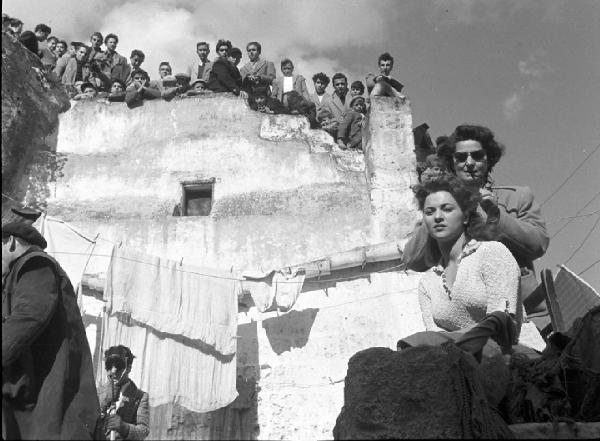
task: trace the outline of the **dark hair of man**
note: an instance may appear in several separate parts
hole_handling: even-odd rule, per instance
[[[171,66],[169,62],[164,61],[159,64],[159,71],[162,66],[166,66],[170,68],[171,70]]]
[[[54,36],[51,36],[47,38],[48,43],[49,42],[52,41],[56,41],[54,42],[58,43],[58,38]]]
[[[129,348],[123,345],[119,345],[117,346],[113,346],[106,350],[104,354],[105,359],[111,356],[119,356],[126,360],[127,366],[131,366],[135,357]]]
[[[229,51],[229,55],[235,58],[241,58],[242,56],[242,52],[239,48],[235,47],[234,47]]]
[[[332,82],[335,83],[335,80],[340,79],[345,79],[347,84],[347,77],[342,73],[338,73],[340,72],[336,73],[335,73],[332,78]]]
[[[229,40],[219,39],[216,45],[216,51],[218,52],[221,46],[227,46],[228,51],[228,55],[232,47],[232,45],[230,41]]]
[[[36,32],[40,31],[49,34],[51,33],[51,28],[48,26],[44,24],[39,24],[35,26],[34,32]]]
[[[456,127],[453,133],[449,136],[447,140],[438,146],[437,154],[444,159],[452,171],[454,171],[454,166],[452,157],[456,150],[456,144],[462,141],[473,140],[479,142],[486,153],[488,166],[488,172],[490,172],[500,159],[506,148],[495,140],[493,132],[488,128],[483,126],[463,124]]]
[[[100,39],[103,43],[104,39],[103,35],[100,32],[96,31],[91,34],[90,39],[91,41],[91,38],[95,36],[100,38]]]
[[[37,56],[38,54],[38,43],[37,38],[34,33],[35,32],[29,31],[25,31],[19,36],[19,41],[29,50]]]
[[[288,58],[284,58],[281,62],[281,68],[288,64],[292,66],[293,69],[294,67],[294,65],[292,61]]]
[[[133,50],[132,51],[130,57],[131,58],[135,56],[136,56],[142,59],[142,61],[145,60],[145,55],[141,50],[135,49]]]
[[[9,26],[11,26],[15,27],[23,24],[23,23],[20,19],[16,18],[8,18],[8,22]]]
[[[252,45],[256,46],[258,52],[260,55],[262,51],[262,47],[260,43],[255,41],[251,41],[253,42],[249,42],[246,47],[246,51]]]
[[[312,78],[313,82],[316,82],[317,80],[321,80],[321,81],[325,86],[329,85],[330,81],[330,79],[325,73],[321,72],[314,74]]]
[[[104,42],[106,43],[109,39],[114,38],[117,44],[119,41],[118,36],[112,33],[110,33],[105,37]]]
[[[362,94],[363,94],[365,89],[364,85],[361,81],[357,80],[352,83],[350,87],[351,89],[356,88],[354,89],[359,89],[361,95]]]
[[[479,191],[467,186],[454,175],[447,173],[441,173],[439,176],[433,179],[417,184],[412,188],[418,203],[419,210],[423,212],[426,199],[430,194],[443,191],[450,193],[456,201],[458,205],[468,219],[466,228],[466,232],[469,237],[479,240],[498,240],[498,234],[495,225],[487,224],[476,211],[481,198]]]
[[[200,42],[198,42],[196,46],[197,50],[200,46],[206,46],[210,51],[210,46],[208,42],[202,41]]]
[[[57,43],[58,46],[59,44],[64,46],[65,50],[65,52],[68,47],[68,43],[64,40],[59,40]]]
[[[116,79],[114,79],[111,83],[111,87],[115,84],[120,84],[123,89],[127,88],[126,87],[125,83],[120,80]]]
[[[379,56],[378,61],[378,66],[381,61],[391,61],[392,67],[394,63],[394,58],[387,52],[385,52]]]
[[[133,78],[137,75],[143,75],[144,79],[149,80],[149,75],[145,70],[141,69],[135,69],[131,74],[131,78]]]

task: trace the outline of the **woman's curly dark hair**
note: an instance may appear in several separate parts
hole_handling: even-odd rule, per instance
[[[221,46],[226,46],[228,49],[228,55],[229,53],[229,52],[232,48],[232,44],[230,40],[220,39],[219,39],[217,43],[215,48],[217,52]]]
[[[450,170],[454,171],[453,155],[456,151],[456,146],[457,142],[469,140],[474,140],[480,143],[482,147],[486,152],[488,167],[488,172],[490,172],[500,159],[504,152],[505,148],[502,144],[496,141],[494,137],[494,133],[488,128],[483,126],[463,124],[458,126],[450,136],[440,142],[437,146],[437,153],[450,168]]]
[[[487,224],[477,212],[477,208],[481,199],[479,191],[466,186],[455,175],[447,173],[441,173],[440,175],[412,187],[418,204],[419,210],[423,211],[426,198],[430,195],[437,192],[445,191],[451,194],[456,201],[461,210],[466,214],[467,218],[466,232],[468,237],[483,241],[496,240],[499,238],[495,225]]]

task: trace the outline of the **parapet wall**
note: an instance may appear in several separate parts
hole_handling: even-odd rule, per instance
[[[409,186],[416,180],[409,101],[389,98],[373,98],[369,127],[364,130],[365,154],[340,150],[323,131],[311,131],[304,117],[263,115],[250,110],[242,100],[224,94],[164,102],[156,101],[131,110],[121,104],[81,102],[61,117],[57,150],[67,159],[48,199],[49,214],[66,221],[93,238],[98,232],[105,241],[97,244],[96,252],[108,254],[110,243],[122,241],[145,252],[198,265],[246,270],[268,270],[301,263],[367,244],[399,240],[414,226],[416,212]],[[152,438],[191,439],[329,439],[343,402],[343,382],[348,358],[359,350],[374,346],[395,347],[397,339],[423,329],[416,293],[417,276],[389,270],[397,261],[338,271],[325,279],[307,281],[293,310],[285,314],[274,312],[259,313],[251,301],[240,305],[237,354],[239,399],[226,408],[207,414],[152,408]],[[181,182],[211,178],[215,181],[211,215],[172,217],[173,208],[181,199]],[[108,259],[91,259],[86,272],[102,278]]]

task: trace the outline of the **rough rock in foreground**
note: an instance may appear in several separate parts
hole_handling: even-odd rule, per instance
[[[69,109],[70,103],[67,95],[55,76],[46,75],[39,59],[11,36],[2,33],[2,63],[1,67],[2,79],[2,180],[3,192],[19,200],[23,199],[28,187],[35,186],[35,182],[31,182],[29,176],[35,181],[42,170],[31,169],[32,163],[52,154],[56,143],[55,135],[58,124],[58,114]]]
[[[453,343],[438,347],[416,347],[397,352],[387,348],[371,348],[357,353],[349,361],[344,393],[344,406],[337,420],[333,433],[335,439],[392,439],[415,438],[512,438],[509,428],[486,400],[477,364],[471,356],[459,350]]]

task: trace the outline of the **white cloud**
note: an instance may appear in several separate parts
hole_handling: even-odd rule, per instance
[[[507,120],[511,121],[515,121],[522,110],[523,106],[523,96],[520,92],[515,92],[505,100],[503,104],[503,111],[505,116]]]
[[[554,70],[545,62],[546,52],[540,50],[529,56],[527,60],[520,60],[518,63],[518,69],[520,77],[520,87],[507,98],[503,102],[503,109],[505,117],[510,121],[515,121],[518,115],[524,107],[525,100],[533,93],[544,89],[543,85],[545,77]]]
[[[105,34],[111,32],[119,35],[118,51],[128,58],[132,49],[140,49],[147,55],[143,67],[154,77],[161,61],[170,61],[175,71],[185,70],[186,66],[197,59],[195,43],[199,41],[208,41],[211,45],[210,59],[215,57],[214,44],[221,38],[229,39],[244,52],[242,63],[246,62],[244,49],[247,42],[255,40],[262,42],[264,58],[274,62],[278,71],[281,58],[289,57],[295,62],[296,71],[308,78],[320,70],[331,76],[336,71],[345,72],[349,78],[364,78],[366,73],[375,69],[377,53],[364,58],[366,65],[357,72],[353,72],[340,48],[365,46],[365,42],[393,52],[393,48],[386,47],[391,29],[396,26],[400,12],[396,2],[374,2],[367,0],[284,0],[254,0],[250,1],[214,0],[108,0],[104,1],[54,0],[51,7],[39,8],[40,0],[3,0],[3,7],[9,15],[21,18],[25,23],[25,28],[31,28],[43,21],[51,26],[54,34],[69,41],[88,41],[91,32],[98,30]]]

